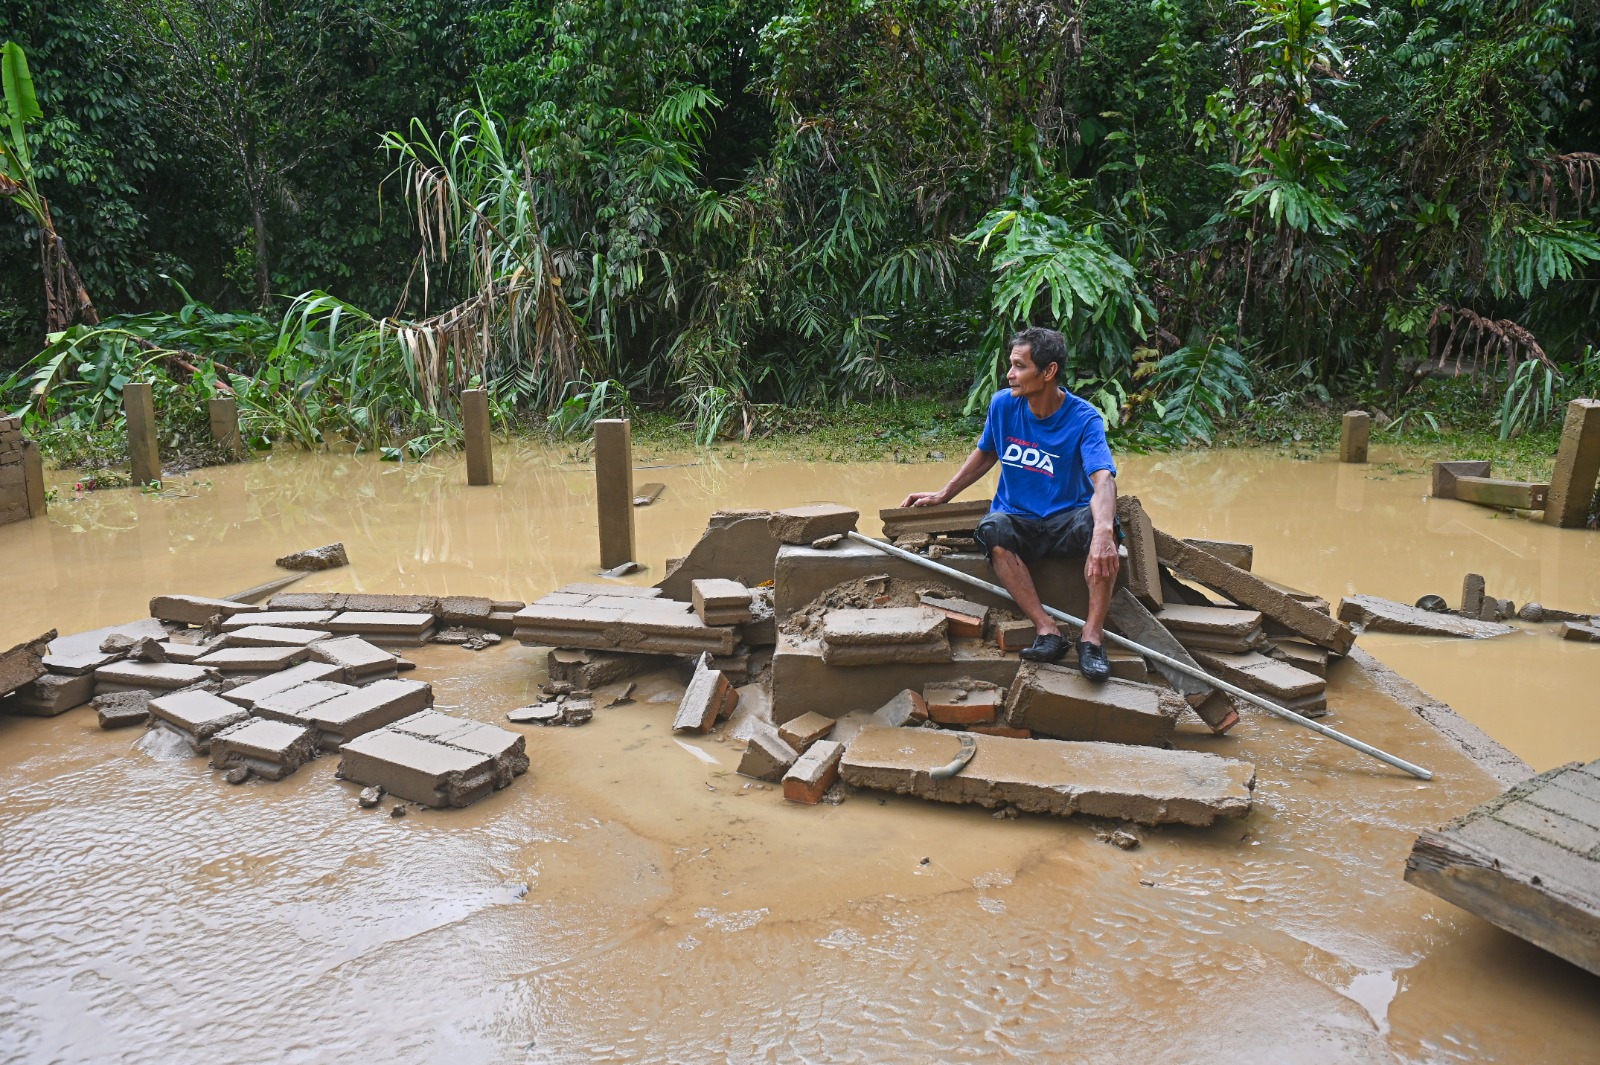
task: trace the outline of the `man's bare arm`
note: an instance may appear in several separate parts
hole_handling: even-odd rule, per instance
[[[1116,487],[1114,475],[1108,470],[1100,470],[1090,476],[1095,488],[1090,503],[1094,526],[1088,559],[1085,568],[1085,575],[1089,580],[1114,578],[1120,566],[1120,561],[1115,540],[1114,524],[1116,513]]]
[[[998,454],[975,448],[944,488],[933,492],[913,492],[899,506],[904,507],[924,506],[947,503],[989,471],[998,460]],[[1114,515],[1114,496],[1111,510]]]

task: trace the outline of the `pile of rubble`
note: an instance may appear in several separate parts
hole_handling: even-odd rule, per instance
[[[1488,595],[1484,576],[1471,572],[1465,576],[1458,610],[1451,610],[1442,595],[1425,595],[1414,606],[1369,595],[1348,596],[1340,602],[1339,618],[1366,631],[1477,639],[1507,635],[1519,629],[1506,623],[1514,618],[1531,623],[1558,623],[1562,639],[1600,643],[1600,615],[1574,612],[1546,607],[1533,601],[1518,609],[1512,600]]]
[[[145,725],[176,737],[236,784],[251,777],[282,781],[322,754],[339,754],[339,776],[425,806],[463,806],[508,783],[529,767],[524,738],[515,732],[434,711],[431,685],[398,677],[413,666],[387,648],[416,646],[425,641],[465,643],[448,637],[452,629],[464,630],[478,646],[490,646],[511,630],[512,613],[524,605],[480,598],[317,593],[275,595],[266,605],[187,595],[157,595],[146,620],[57,641],[52,633],[26,646],[27,655],[9,655],[29,674],[0,705],[7,712],[48,717],[87,703],[95,709],[103,729]]]

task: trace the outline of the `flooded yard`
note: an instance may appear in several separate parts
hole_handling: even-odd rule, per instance
[[[1328,723],[1435,771],[1426,784],[1258,712],[1221,739],[1186,721],[1178,745],[1248,758],[1258,766],[1255,809],[1243,822],[1152,830],[1128,853],[1099,842],[1089,819],[996,819],[986,812],[858,791],[840,806],[798,807],[735,773],[740,744],[669,732],[680,686],[665,673],[582,729],[527,729],[531,773],[466,811],[420,811],[400,820],[359,808],[325,756],[285,782],[228,787],[197,758],[169,756],[126,732],[100,732],[88,710],[42,720],[0,717],[0,1016],[0,1057],[21,1061],[574,1061],[1581,1061],[1600,1047],[1600,980],[1401,881],[1413,837],[1501,791],[1500,784],[1414,713],[1405,686],[1352,658],[1330,673]],[[353,566],[306,577],[294,589],[533,597],[593,576],[597,555],[592,471],[573,453],[525,447],[497,454],[498,486],[468,489],[460,459],[396,466],[361,456],[286,455],[173,479],[160,496],[120,490],[61,500],[47,519],[0,528],[1,646],[56,628],[64,634],[144,616],[155,593],[228,594],[277,577],[275,556],[341,539]],[[1254,543],[1256,572],[1329,598],[1361,592],[1409,602],[1432,591],[1455,603],[1466,572],[1484,574],[1491,595],[1566,609],[1600,609],[1600,534],[1555,529],[1467,504],[1429,500],[1424,461],[1345,466],[1257,451],[1121,457],[1120,485],[1169,533]],[[1561,642],[1554,627],[1518,624],[1519,633],[1484,642],[1367,635],[1356,645],[1459,712],[1536,769],[1600,757],[1600,646]],[[643,585],[696,541],[712,509],[836,501],[860,508],[869,534],[879,508],[943,483],[955,464],[814,464],[637,454],[636,480],[666,483],[661,500],[635,512]],[[408,653],[444,709],[498,724],[543,681],[544,652],[509,641],[479,653],[434,644]]]

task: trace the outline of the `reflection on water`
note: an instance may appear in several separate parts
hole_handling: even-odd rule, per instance
[[[1092,823],[1016,819],[861,792],[839,807],[799,808],[731,773],[740,745],[724,736],[673,738],[671,678],[657,678],[582,729],[526,729],[533,769],[513,787],[463,812],[360,812],[324,757],[283,783],[229,787],[203,766],[127,733],[101,733],[84,710],[50,720],[0,719],[0,972],[0,1058],[22,1060],[215,1060],[327,1061],[358,1054],[409,1061],[914,1060],[982,1059],[1352,1061],[1584,1060],[1600,1038],[1599,981],[1404,884],[1398,877],[1412,837],[1499,790],[1489,779],[1347,663],[1332,678],[1333,722],[1438,772],[1428,785],[1253,713],[1231,739],[1181,729],[1181,745],[1244,755],[1258,764],[1257,808],[1243,823],[1155,831],[1132,853],[1097,842]],[[365,456],[296,456],[198,473],[182,499],[110,491],[55,505],[49,521],[0,528],[8,601],[0,645],[54,626],[67,633],[142,615],[157,592],[224,594],[276,577],[271,559],[289,550],[342,539],[355,565],[305,578],[297,588],[530,597],[595,570],[592,474],[575,454],[522,448],[497,456],[501,485],[467,489],[460,461],[390,467]],[[1425,497],[1421,473],[1234,452],[1126,458],[1121,481],[1170,532],[1254,542],[1259,572],[1332,598],[1355,590],[1409,601],[1428,591],[1453,599],[1467,570],[1485,574],[1491,594],[1570,608],[1600,603],[1598,539]],[[1526,634],[1469,645],[1374,635],[1362,645],[1465,713],[1537,766],[1600,755],[1600,722],[1587,713],[1600,653],[1530,625]],[[637,515],[645,584],[694,542],[712,508],[837,500],[869,511],[945,480],[954,465],[803,465],[641,455],[639,463],[697,462],[649,471],[668,492]],[[542,678],[540,653],[508,642],[480,654],[432,645],[413,655],[442,702],[487,722],[528,701]]]

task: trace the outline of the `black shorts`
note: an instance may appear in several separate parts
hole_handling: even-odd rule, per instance
[[[1044,557],[1087,558],[1093,537],[1094,519],[1090,507],[1086,506],[1058,512],[1042,519],[992,511],[976,526],[975,537],[990,560],[994,547],[1001,547],[1028,561]],[[1115,542],[1121,543],[1122,534],[1119,522],[1114,521]]]

